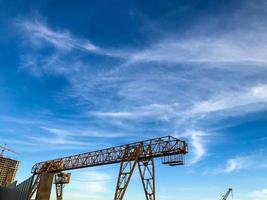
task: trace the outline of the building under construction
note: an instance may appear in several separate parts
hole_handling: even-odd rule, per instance
[[[16,173],[18,168],[19,162],[15,160],[9,158],[1,157],[0,158],[0,186],[7,186],[11,184],[14,181]]]
[[[2,150],[0,154],[0,186],[7,186],[11,184],[14,181],[19,164],[19,161],[4,157],[4,151],[13,151],[4,146],[5,147],[0,146]]]

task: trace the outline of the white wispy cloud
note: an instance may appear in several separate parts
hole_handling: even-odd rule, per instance
[[[47,43],[54,46],[57,51],[45,57],[36,53],[37,52],[23,55],[22,67],[30,69],[33,73],[37,74],[43,71],[46,73],[56,72],[62,74],[71,71],[76,70],[81,66],[88,65],[88,63],[84,63],[78,59],[70,59],[67,55],[71,54],[74,58],[78,55],[73,56],[72,50],[79,50],[88,53],[93,53],[111,57],[122,59],[126,61],[118,66],[119,69],[123,69],[126,67],[135,65],[141,62],[170,63],[185,63],[189,62],[202,63],[248,63],[252,64],[259,63],[261,67],[266,65],[266,61],[267,51],[266,53],[267,42],[266,38],[267,30],[260,30],[254,29],[247,37],[247,30],[231,30],[226,34],[216,33],[213,35],[196,37],[195,34],[187,38],[177,39],[173,36],[169,38],[164,38],[152,46],[147,47],[141,50],[139,49],[132,50],[122,49],[104,49],[94,44],[89,40],[75,36],[65,29],[54,30],[41,21],[20,20],[17,24],[22,28],[31,44],[38,48],[45,48]],[[209,67],[212,65],[202,65],[202,67]],[[223,66],[214,64],[213,66]]]
[[[97,147],[102,147],[102,148],[110,146],[109,142],[104,140],[105,139],[115,138],[120,137],[130,136],[132,134],[115,131],[111,131],[100,129],[96,129],[96,127],[89,126],[86,124],[81,123],[77,126],[77,122],[75,119],[71,119],[66,120],[62,119],[56,119],[53,117],[46,117],[39,115],[35,119],[25,116],[22,120],[21,117],[9,116],[4,116],[0,117],[0,121],[4,122],[8,128],[10,126],[14,127],[13,129],[9,129],[8,135],[5,129],[2,130],[8,138],[1,139],[6,142],[14,144],[21,152],[31,152],[53,150],[78,150],[76,149],[87,150],[94,149]],[[98,142],[91,142],[87,140],[90,138],[90,140],[98,138]],[[30,124],[31,126],[31,130],[27,129]],[[75,129],[73,127],[75,123]],[[103,139],[103,141],[99,140]]]
[[[260,63],[266,68],[267,60],[267,50],[266,52],[267,43],[266,34],[267,36],[266,21],[261,20],[266,14],[266,1],[257,2],[245,1],[240,6],[238,11],[232,13],[228,13],[226,17],[220,18],[208,19],[204,17],[195,24],[187,34],[179,33],[171,33],[158,41],[155,42],[150,46],[132,55],[130,59],[129,64],[137,62],[152,62],[175,63],[200,62],[204,65],[209,62],[218,63]],[[225,24],[223,30],[219,28],[221,24]],[[213,65],[214,68],[217,65]]]
[[[126,51],[132,47],[113,49],[106,49],[95,44],[89,39],[78,37],[67,30],[53,27],[39,21],[33,21],[29,20],[19,21],[19,25],[23,30],[27,40],[33,47],[33,52],[29,51],[27,56],[24,56],[23,64],[27,69],[37,74],[41,72],[47,74],[56,73],[65,77],[69,82],[63,97],[75,98],[77,105],[84,108],[87,118],[95,117],[102,122],[103,126],[112,124],[118,127],[123,127],[125,132],[130,133],[137,127],[146,128],[140,124],[158,120],[167,127],[161,134],[167,134],[175,132],[185,132],[184,136],[190,139],[194,154],[192,164],[202,160],[207,152],[207,144],[205,138],[211,137],[200,130],[201,122],[205,121],[207,124],[225,117],[242,115],[266,109],[267,99],[266,65],[267,61],[267,31],[264,20],[258,21],[254,19],[248,19],[242,22],[243,11],[238,11],[235,16],[234,24],[230,20],[225,32],[212,29],[218,23],[211,20],[209,25],[199,24],[192,29],[191,33],[184,36],[179,36],[174,33],[165,34],[161,39],[153,41],[153,44],[137,49]],[[64,135],[69,138],[75,135],[83,136],[87,135],[109,137],[118,137],[120,133],[113,134],[102,130],[93,130],[89,131],[84,129],[75,130],[58,126],[44,126],[46,131],[55,135]],[[99,61],[97,66],[91,67],[90,61],[81,59],[83,54],[97,54],[103,56],[112,56],[116,62],[105,62]],[[51,55],[38,54],[38,49],[46,48],[46,45],[52,45],[55,50]],[[234,159],[228,163],[228,171],[239,169]],[[198,30],[205,28],[204,33]]]
[[[74,129],[73,129],[70,127],[59,128],[55,127],[47,127],[43,126],[41,128],[59,137],[77,136],[82,137],[94,137],[99,138],[97,137],[106,138],[114,138],[119,137],[130,136],[130,134],[126,134],[121,132],[113,131],[115,132],[110,131],[98,130],[89,127],[85,127],[81,128],[77,127]]]
[[[113,194],[109,194],[110,182],[116,179],[115,178],[115,177],[107,173],[102,172],[94,170],[88,170],[86,171],[73,173],[71,178],[73,183],[76,183],[67,187],[66,186],[65,193],[66,199],[71,199],[75,198],[86,199],[90,198],[95,199],[103,199],[103,195],[109,196]]]
[[[77,175],[77,180],[84,181],[87,182],[87,183],[84,188],[87,191],[92,194],[97,194],[102,193],[107,191],[107,183],[116,178],[109,174],[97,171],[87,171],[89,172],[79,174],[79,179]],[[90,184],[93,183],[95,184]],[[82,176],[82,180],[81,179]]]
[[[203,114],[207,114],[207,113],[224,111],[231,110],[235,110],[235,108],[246,106],[253,104],[254,104],[254,109],[250,110],[255,112],[255,108],[257,111],[257,105],[262,104],[267,104],[267,84],[258,84],[260,85],[253,86],[249,88],[244,89],[244,91],[235,91],[216,95],[215,97],[209,99],[209,100],[201,102],[201,101],[196,103],[187,113],[187,115]],[[237,111],[242,112],[246,112],[250,111],[247,109],[241,108]]]
[[[33,44],[38,45],[40,45],[40,42],[45,42],[49,43],[55,47],[67,51],[75,49],[91,52],[96,52],[96,53],[100,51],[99,47],[98,47],[91,42],[85,39],[83,39],[73,36],[69,31],[65,30],[61,30],[57,31],[53,30],[44,24],[39,21],[32,21],[22,20],[18,22],[18,24],[24,31],[26,31],[31,40]]]
[[[72,138],[60,137],[38,137],[30,136],[27,138],[33,142],[41,144],[52,145],[71,145],[82,146],[86,146],[93,145],[93,143],[83,142],[76,140],[70,139]]]
[[[129,120],[136,124],[141,121],[151,120],[156,121],[160,119],[166,122],[167,129],[160,134],[170,134],[174,129],[178,128],[179,132],[186,132],[189,127],[193,130],[199,130],[198,126],[202,126],[198,122],[198,120],[213,122],[229,116],[238,116],[266,109],[267,101],[266,94],[266,83],[257,79],[247,81],[242,84],[243,80],[237,82],[230,77],[225,77],[225,79],[218,80],[212,77],[212,73],[206,76],[206,82],[210,87],[202,83],[203,79],[195,82],[183,77],[183,73],[176,73],[177,79],[169,77],[167,72],[163,71],[164,76],[151,75],[146,82],[140,73],[136,73],[141,77],[130,76],[129,80],[120,85],[115,85],[116,90],[111,98],[118,95],[121,98],[120,105],[112,104],[112,101],[104,102],[100,100],[102,105],[108,105],[100,111],[90,111],[89,114],[97,117],[103,119],[106,124],[114,120],[118,121]],[[199,132],[186,137],[192,142],[194,157],[191,163],[196,163],[204,158],[205,153],[207,153],[207,147],[209,144],[204,142],[204,138],[211,138],[211,135],[207,135]],[[248,75],[240,73],[240,77],[245,77]],[[82,94],[87,94],[82,88]],[[84,98],[92,98],[92,96],[87,96]],[[149,88],[149,90],[143,90],[143,88]],[[141,106],[135,106],[141,102]],[[183,84],[188,84],[184,87],[180,87],[185,85]],[[106,97],[109,99],[109,93]],[[142,81],[136,81],[134,77],[138,80]]]
[[[186,138],[190,145],[190,151],[192,154],[193,155],[190,161],[192,163],[190,164],[195,164],[203,159],[205,156],[207,149],[206,150],[207,141],[205,141],[205,137],[208,137],[209,134],[199,130],[187,130],[183,133],[179,134],[175,134],[178,138],[183,137],[181,138]]]
[[[225,169],[224,168],[223,172],[228,173],[235,172],[245,168],[251,165],[251,161],[249,157],[238,157],[230,159],[227,162]]]
[[[250,194],[250,198],[253,200],[263,200],[267,198],[267,189],[263,189],[255,191]]]
[[[73,73],[77,73],[82,66],[84,66],[82,62],[77,60],[76,56],[72,57],[67,57],[65,56],[69,55],[64,53],[56,51],[58,52],[54,52],[52,55],[46,56],[42,56],[37,53],[34,53],[26,54],[22,57],[22,61],[21,68],[22,69],[30,71],[33,75],[39,76],[43,74],[50,74],[48,75],[54,74],[67,75]]]
[[[267,167],[267,160],[265,159],[264,152],[255,152],[254,154],[248,155],[239,155],[234,157],[227,160],[225,166],[217,168],[218,169],[213,170],[213,173],[217,174],[221,174],[225,173],[226,174],[238,172],[242,170],[249,170],[254,169],[252,170],[259,169],[266,169]],[[260,163],[257,161],[261,160],[261,162]]]
[[[99,117],[126,119],[136,119],[147,118],[151,117],[158,118],[163,120],[167,120],[175,115],[175,104],[173,105],[153,104],[149,105],[147,105],[139,107],[137,107],[133,110],[129,111],[122,112],[124,111],[114,112],[92,112],[88,114],[90,114]]]
[[[25,125],[30,124],[42,124],[42,121],[35,119],[23,118],[7,115],[0,115],[0,120],[7,123],[23,124]]]
[[[6,143],[12,143],[17,152],[24,153],[26,158],[29,155],[36,155],[37,152],[55,151],[66,150],[72,151],[73,150],[78,150],[87,151],[90,149],[94,148],[99,145],[104,146],[104,144],[96,143],[87,143],[74,140],[74,139],[70,140],[66,140],[60,139],[52,137],[48,138],[42,137],[43,138],[35,137],[27,137],[27,136],[21,139],[10,139],[6,140]]]
[[[40,20],[34,20],[21,19],[16,21],[16,28],[18,27],[22,36],[23,46],[29,49],[21,57],[21,68],[31,71],[32,75],[40,76],[44,74],[52,74],[69,75],[80,70],[83,67],[90,66],[90,63],[84,62],[82,58],[87,55],[97,54],[97,55],[105,57],[113,57],[119,59],[124,59],[129,54],[124,51],[101,48],[89,40],[84,38],[73,35],[69,30],[61,28],[53,28],[49,26],[44,22]],[[49,50],[44,55],[43,49]]]
[[[159,43],[131,56],[129,63],[130,64],[138,62],[156,62],[179,63],[196,62],[209,63],[207,62],[220,63],[226,62],[233,63],[250,63],[248,62],[257,63],[265,63],[264,66],[266,65],[267,59],[267,50],[266,52],[267,43],[266,36],[267,32],[265,29],[265,34],[256,31],[252,33],[253,37],[245,37],[242,32],[234,32],[230,35],[216,35],[216,37],[210,35],[207,37],[202,37],[192,36],[192,38],[180,40],[178,39],[169,39],[160,41]],[[254,39],[257,38],[257,41]]]

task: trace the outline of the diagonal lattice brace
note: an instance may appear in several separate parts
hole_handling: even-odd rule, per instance
[[[138,160],[143,147],[142,143],[141,145],[134,149],[129,146],[129,148],[126,148],[124,152],[123,161],[121,162],[119,174],[117,182],[116,190],[114,200],[122,200],[128,186]],[[135,160],[133,161],[128,158],[135,156]]]
[[[152,158],[144,160],[139,160],[138,163],[138,167],[144,190],[146,198],[146,200],[155,200],[155,172],[154,159]]]
[[[31,200],[31,199],[34,195],[36,192],[38,188],[39,182],[40,184],[40,175],[35,175],[33,184],[32,184],[30,192],[28,196],[28,199],[26,200]]]

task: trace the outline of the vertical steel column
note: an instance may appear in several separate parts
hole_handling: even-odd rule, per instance
[[[57,183],[54,185],[56,186],[56,190],[57,200],[62,200],[63,198],[63,184]]]
[[[36,198],[35,200],[49,200],[50,198],[52,186],[54,175],[53,173],[42,173],[40,176],[40,182],[39,182],[37,191]]]
[[[55,182],[54,180],[56,190],[56,194],[57,200],[62,200],[63,198],[63,189],[66,184],[69,184],[70,180],[70,178],[71,174],[69,173],[60,172],[55,175]]]
[[[143,145],[140,145],[138,148],[134,149],[134,152],[130,152],[129,148],[126,148],[124,152],[124,158],[122,162],[121,162],[119,174],[117,182],[116,190],[114,200],[122,200],[128,186],[133,173],[136,165],[138,161],[139,156],[141,152],[141,147],[142,149]],[[134,154],[135,156],[135,160],[130,162],[129,157],[133,155],[130,154]]]
[[[146,198],[146,200],[155,200],[155,171],[154,160],[151,156],[151,158],[143,160],[139,160],[138,163],[138,167],[144,190]],[[153,154],[151,145],[150,148],[149,146],[150,152],[148,152],[152,155]]]

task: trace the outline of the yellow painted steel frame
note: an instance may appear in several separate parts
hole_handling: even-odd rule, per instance
[[[146,200],[155,200],[155,173],[154,158],[163,157],[168,157],[167,161],[164,161],[163,164],[167,164],[171,166],[179,165],[183,164],[183,157],[188,151],[188,146],[186,142],[171,136],[167,136],[163,137],[152,139],[128,144],[95,151],[56,159],[35,164],[32,169],[32,173],[41,177],[43,177],[43,182],[41,179],[35,183],[32,192],[33,193],[37,190],[37,200],[42,200],[38,198],[38,191],[43,193],[47,196],[49,188],[52,184],[51,180],[45,180],[45,175],[51,173],[54,175],[64,170],[79,169],[79,168],[92,167],[110,164],[120,163],[120,169],[117,182],[114,200],[123,200],[127,188],[135,168],[138,164],[139,171],[146,197]],[[62,200],[62,185],[58,185],[56,189],[58,198],[58,200]],[[40,185],[43,186],[40,191]]]
[[[143,147],[142,143],[135,151],[136,152],[128,152],[128,150],[126,147],[124,154],[124,158],[122,162],[121,162],[119,174],[117,182],[116,190],[114,200],[123,200],[126,190],[128,186],[133,173],[136,166],[138,163],[138,167],[143,186],[146,198],[146,200],[155,200],[155,173],[154,160],[153,158],[145,159],[140,159],[139,157]],[[135,160],[133,161],[129,161],[127,157],[135,155]],[[150,148],[150,152],[152,155],[152,148]]]
[[[126,148],[124,152],[123,161],[121,162],[119,174],[118,178],[117,183],[114,200],[122,200],[125,194],[126,190],[128,186],[138,160],[143,147],[143,144],[142,144],[137,148],[136,148],[134,152],[128,152],[129,148]],[[129,157],[133,156],[134,153],[135,159],[134,161],[129,160]]]
[[[152,158],[148,160],[142,160],[138,162],[138,166],[144,190],[146,198],[146,200],[155,200],[155,174],[154,159]]]

